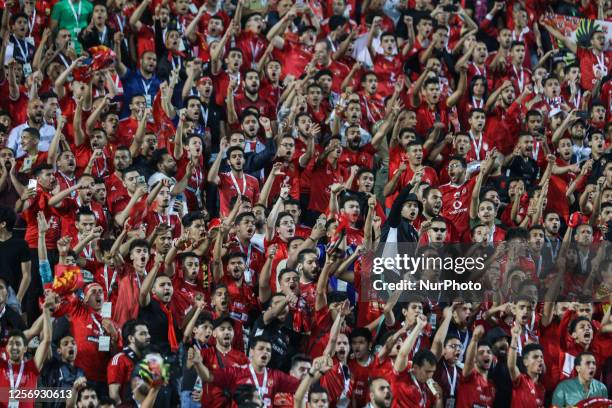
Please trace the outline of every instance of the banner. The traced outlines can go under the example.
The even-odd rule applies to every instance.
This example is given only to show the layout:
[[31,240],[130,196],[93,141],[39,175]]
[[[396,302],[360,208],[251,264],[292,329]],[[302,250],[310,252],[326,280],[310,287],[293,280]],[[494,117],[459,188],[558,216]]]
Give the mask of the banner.
[[[612,22],[608,22],[603,20],[595,20],[556,14],[546,14],[543,20],[555,28],[565,36],[570,38],[580,46],[587,48],[590,44],[590,39],[591,33],[597,29],[604,32],[606,36],[606,45],[605,50],[612,50]],[[553,44],[557,42],[552,38]]]

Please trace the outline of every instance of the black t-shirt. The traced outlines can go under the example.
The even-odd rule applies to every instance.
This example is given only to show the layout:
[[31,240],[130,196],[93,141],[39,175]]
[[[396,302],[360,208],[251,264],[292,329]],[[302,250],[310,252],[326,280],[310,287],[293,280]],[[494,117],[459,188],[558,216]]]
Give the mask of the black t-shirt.
[[5,241],[0,241],[0,277],[4,278],[16,293],[18,291],[22,276],[21,264],[25,262],[31,261],[30,251],[25,240],[13,237]]
[[17,329],[23,331],[27,329],[25,323],[19,314],[13,309],[9,306],[4,305],[4,309],[0,314],[0,347],[5,347],[8,339],[8,333],[12,330]]
[[[162,310],[158,301],[152,298],[148,306],[140,307],[139,314],[139,319],[146,321],[151,337],[151,344],[157,346],[159,349],[161,354],[165,356],[172,354],[168,337],[168,320],[165,314]],[[181,338],[181,332],[175,322],[174,326],[177,343]]]
[[536,161],[531,157],[529,157],[526,159],[520,156],[515,156],[508,167],[509,173],[509,177],[521,177],[526,183],[528,188],[529,187],[533,186],[538,177],[539,172],[539,168]]
[[287,370],[289,369],[291,357],[297,352],[297,348],[300,345],[301,335],[292,330],[292,320],[290,312],[285,322],[281,322],[277,319],[275,319],[267,325],[264,324],[263,315],[258,318],[253,327],[251,333],[251,340],[255,337],[263,336],[267,338],[272,342],[271,346],[272,350],[270,363],[267,367],[278,369]]

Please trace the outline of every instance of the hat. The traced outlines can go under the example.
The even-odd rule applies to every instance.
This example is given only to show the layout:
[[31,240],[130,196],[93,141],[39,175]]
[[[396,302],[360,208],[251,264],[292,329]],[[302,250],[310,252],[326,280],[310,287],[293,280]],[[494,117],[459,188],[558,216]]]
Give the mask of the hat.
[[216,328],[222,325],[224,322],[228,322],[233,328],[234,320],[229,316],[223,316],[218,318],[213,321],[213,328]]
[[493,344],[498,340],[502,338],[506,338],[511,339],[511,336],[502,329],[499,327],[494,327],[494,328],[488,331],[485,340],[491,344]]
[[414,193],[409,193],[411,194],[408,194],[404,202],[404,203],[409,202],[416,202],[419,210],[420,215],[421,214],[423,210],[423,205],[422,203]]

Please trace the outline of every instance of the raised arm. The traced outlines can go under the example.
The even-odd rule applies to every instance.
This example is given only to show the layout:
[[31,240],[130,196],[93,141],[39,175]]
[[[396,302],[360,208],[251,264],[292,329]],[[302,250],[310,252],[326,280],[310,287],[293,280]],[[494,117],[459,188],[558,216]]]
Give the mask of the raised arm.
[[55,303],[53,299],[55,295],[52,293],[46,296],[44,305],[43,306],[43,326],[41,340],[39,345],[36,350],[34,358],[34,362],[37,370],[41,371],[45,362],[51,354],[52,328],[50,312],[50,308],[54,306]]
[[437,357],[435,358],[439,360],[442,356],[444,346],[444,342],[446,338],[450,324],[452,320],[452,315],[454,307],[454,304],[445,308],[443,312],[443,316],[444,318],[433,339],[431,346],[431,352]]
[[519,337],[521,333],[521,326],[515,323],[511,330],[512,336],[510,347],[508,351],[507,363],[511,380],[514,382],[520,375],[519,369],[517,365],[518,351],[518,345]]
[[163,262],[163,257],[161,254],[157,253],[155,257],[154,265],[152,269],[146,276],[142,283],[138,300],[141,307],[145,307],[149,305],[151,299],[151,295],[150,293],[153,287],[154,283],[156,277],[160,267]]
[[477,326],[474,330],[473,334],[467,349],[465,353],[465,358],[463,370],[463,375],[466,376],[471,374],[475,366],[478,343],[484,334],[484,328],[481,326]]
[[394,362],[393,366],[393,370],[397,373],[401,373],[405,370],[408,365],[409,359],[409,355],[422,331],[427,324],[427,318],[422,314],[418,316],[415,326],[411,331],[408,337],[404,342],[401,347]]
[[577,44],[568,36],[564,35],[554,28],[545,22],[543,16],[541,16],[539,21],[542,26],[554,37],[559,41],[574,54],[578,53],[577,52]]

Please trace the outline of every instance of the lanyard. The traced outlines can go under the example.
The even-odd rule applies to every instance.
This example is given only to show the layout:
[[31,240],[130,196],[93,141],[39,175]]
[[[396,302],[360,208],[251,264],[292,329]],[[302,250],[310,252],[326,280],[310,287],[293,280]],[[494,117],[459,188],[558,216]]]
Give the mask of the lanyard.
[[552,257],[554,260],[557,256],[558,251],[560,246],[560,240],[557,240],[553,248],[553,243],[551,239],[547,238],[546,239],[547,243],[551,250]]
[[237,181],[232,171],[230,171],[230,176],[234,186],[239,194],[242,196],[244,196],[246,192],[247,186],[246,177],[244,173],[244,171],[242,175],[243,188],[242,190],[240,189]]
[[36,16],[37,12],[35,6],[33,9],[33,13],[31,19],[28,19],[29,36],[32,36],[33,29],[35,25]]
[[116,19],[119,29],[119,31],[123,33],[124,29],[124,21],[125,17],[123,16],[119,17],[119,14],[117,14],[115,15]]
[[104,44],[106,39],[107,33],[107,28],[105,25],[104,28],[101,34],[101,37],[99,34],[99,40],[102,45]]
[[453,365],[453,375],[452,380],[446,364],[446,362],[444,362],[444,366],[446,371],[448,381],[450,388],[450,397],[454,397],[455,395],[455,391],[458,374],[457,376],[457,367]]
[[462,362],[464,357],[464,354],[467,348],[469,339],[469,332],[466,333],[465,340],[462,339],[461,331],[457,328],[456,331],[459,338],[462,343],[462,349],[460,354],[459,361]]
[[521,91],[522,93],[524,86],[524,70],[522,66],[520,69],[520,78],[519,76],[515,66],[513,64],[512,66],[516,76],[519,89],[519,91]]
[[137,282],[138,288],[142,287],[141,286],[141,283],[140,276],[138,272],[135,272],[135,274]]
[[68,0],[68,3],[74,16],[77,27],[78,28],[81,14],[82,6],[82,1],[79,0],[78,13],[75,9],[73,4],[71,0]]
[[539,153],[540,146],[540,142],[536,142],[535,144],[535,148],[532,154],[532,156],[534,160],[537,160]]
[[100,171],[100,167],[98,163],[99,161],[99,159],[97,157],[94,163],[96,168],[97,175],[98,177],[102,177],[106,172],[107,170],[107,166],[106,157],[104,153],[104,151],[102,151],[102,158],[104,165],[104,166]]
[[494,244],[494,235],[496,228],[495,224],[493,223],[489,237],[488,242],[492,244],[493,242]]
[[[67,186],[67,188],[74,186],[75,177],[70,178],[67,176],[62,172],[58,170],[58,172],[60,175],[64,180]],[[73,198],[75,198],[77,193],[78,192],[74,191],[69,195]]]
[[17,46],[19,49],[19,51],[23,58],[25,63],[27,63],[28,57],[28,45],[27,41],[23,40],[25,41],[25,48],[23,47],[22,46],[19,39],[13,35],[13,37]]
[[91,313],[91,316],[94,324],[95,324],[99,331],[99,335],[101,336],[105,333],[103,328],[101,324],[98,321],[93,313]]
[[144,79],[141,79],[141,82],[143,86],[144,92],[147,95],[149,95],[149,91],[152,83],[152,78],[151,78],[148,83],[145,83]]
[[476,63],[472,63],[472,64],[478,75],[482,76],[486,78],[487,72],[486,65],[484,66],[483,71],[480,70]]
[[8,364],[9,368],[9,378],[10,386],[11,390],[17,390],[21,382],[22,377],[23,375],[25,364],[23,360],[22,360],[20,364],[20,368],[19,373],[16,380],[15,381],[13,369],[13,364],[9,362]]
[[484,105],[484,99],[480,99],[480,101],[476,100],[475,97],[472,96],[472,104],[474,108],[482,109]]
[[[252,244],[249,242],[248,248],[246,254],[246,264],[247,270],[250,266],[251,258],[252,247]],[[245,252],[240,242],[238,242],[240,249],[242,253],[246,253]]]
[[110,293],[111,295],[113,285],[115,281],[117,275],[117,271],[115,269],[113,272],[110,283],[109,284],[108,275],[108,266],[104,264],[104,271],[103,269],[104,275],[104,280],[106,287],[107,291],[107,295],[110,299]]
[[159,224],[166,224],[170,227],[172,226],[170,220],[170,215],[165,215],[166,219],[164,222],[164,215],[156,214],[158,218],[159,222]]
[[175,56],[171,57],[171,62],[173,70],[176,70],[177,66],[179,67],[177,68],[181,68],[181,66],[182,66],[180,57],[178,57],[178,64],[175,61]]
[[205,110],[204,105],[205,104],[201,104],[201,112],[203,121],[203,125],[206,129],[207,125],[208,118],[209,112],[209,107],[207,106]]
[[58,54],[60,58],[62,61],[62,62],[67,68],[70,67],[70,63],[68,63],[68,62],[62,53],[60,53]]
[[480,161],[480,152],[482,148],[483,142],[483,136],[481,135],[478,145],[476,142],[476,139],[473,133],[470,129],[469,133],[473,146],[475,150],[476,158],[477,161]]
[[514,41],[518,41],[522,42],[524,38],[524,35],[528,33],[530,28],[526,27],[522,29],[517,38],[516,34],[514,30],[512,32],[512,40]]
[[268,373],[268,369],[264,367],[264,371],[263,384],[260,386],[257,376],[251,363],[249,366],[250,373],[254,384],[262,400],[264,400],[264,396],[267,392]]
[[83,252],[87,260],[92,260],[92,252],[91,243],[84,248],[83,247]]
[[413,374],[411,372],[411,376],[412,380],[417,387],[421,396],[420,404],[418,404],[422,407],[426,407],[427,405],[427,395],[426,391],[423,390]]

